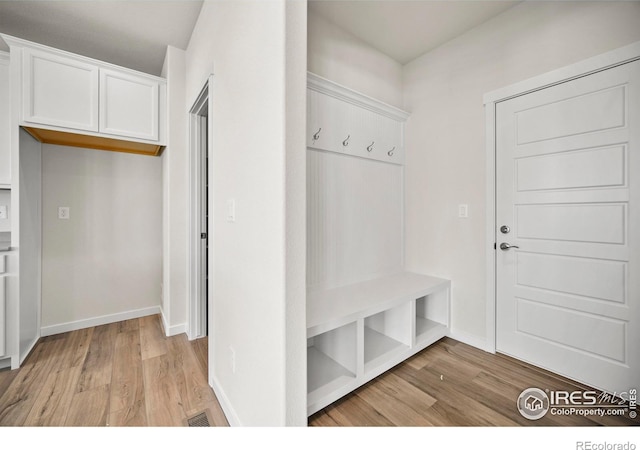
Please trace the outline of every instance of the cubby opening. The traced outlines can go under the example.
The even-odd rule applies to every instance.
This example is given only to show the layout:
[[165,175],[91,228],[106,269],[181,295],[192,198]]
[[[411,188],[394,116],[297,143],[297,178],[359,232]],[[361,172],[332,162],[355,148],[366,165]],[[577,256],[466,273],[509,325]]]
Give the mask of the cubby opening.
[[356,322],[348,324],[312,337],[307,339],[307,388],[309,399],[307,403],[311,404],[336,391],[350,386],[356,380],[357,360],[357,333]]
[[364,323],[364,369],[366,373],[383,364],[387,363],[392,359],[394,354],[400,354],[408,350],[411,344],[411,330],[409,321],[410,317],[410,304],[406,303],[365,318]]
[[416,346],[426,342],[432,343],[445,333],[448,326],[449,318],[449,289],[443,289],[417,299],[415,306],[415,318]]

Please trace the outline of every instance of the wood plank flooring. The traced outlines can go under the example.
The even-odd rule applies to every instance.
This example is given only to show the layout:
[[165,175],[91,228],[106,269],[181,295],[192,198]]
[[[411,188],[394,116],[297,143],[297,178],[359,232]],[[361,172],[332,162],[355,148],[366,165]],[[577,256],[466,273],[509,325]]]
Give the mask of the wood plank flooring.
[[203,411],[207,412],[213,426],[229,426],[214,393],[207,383],[207,351],[206,338],[189,342],[184,334],[168,338],[164,336],[159,316],[149,316],[46,337],[41,339],[19,370],[0,370],[0,426],[137,426],[186,426],[186,419]]
[[[19,370],[0,370],[0,426],[109,426],[114,427],[185,426],[187,417],[206,411],[212,426],[229,426],[213,391],[207,384],[207,338],[189,341],[184,334],[168,338],[164,336],[159,316],[149,316],[42,338]],[[502,355],[492,355],[459,342],[445,338],[309,418],[309,426],[348,427],[375,426],[381,427],[402,426],[424,427],[435,426],[615,426],[640,425],[640,419],[617,417],[546,416],[536,421],[527,420],[516,410],[516,399],[525,388],[534,387],[562,390],[588,389],[582,385]]]
[[524,418],[518,411],[516,405],[517,398],[524,389],[534,387],[543,389],[572,391],[580,389],[592,390],[585,386],[557,375],[503,355],[493,355],[451,339],[445,338],[308,418],[310,426],[349,426],[353,427],[370,426],[501,426],[505,427],[520,426],[640,426],[640,419],[631,420],[627,414],[623,417],[608,417],[568,415],[562,416],[547,414],[536,422]]

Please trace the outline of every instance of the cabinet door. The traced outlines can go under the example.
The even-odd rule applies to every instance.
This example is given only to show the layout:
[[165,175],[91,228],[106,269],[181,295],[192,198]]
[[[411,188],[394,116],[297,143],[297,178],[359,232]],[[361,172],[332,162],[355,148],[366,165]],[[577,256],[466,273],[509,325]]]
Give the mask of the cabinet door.
[[24,48],[23,56],[23,121],[29,123],[51,125],[79,130],[98,131],[98,67],[75,59],[36,50]]
[[100,72],[100,132],[115,135],[158,141],[159,137],[159,84],[156,80],[132,74],[103,69]]
[[11,140],[10,113],[10,100],[9,77],[9,61],[7,55],[0,53],[0,185],[5,184],[10,184],[11,180],[10,147]]

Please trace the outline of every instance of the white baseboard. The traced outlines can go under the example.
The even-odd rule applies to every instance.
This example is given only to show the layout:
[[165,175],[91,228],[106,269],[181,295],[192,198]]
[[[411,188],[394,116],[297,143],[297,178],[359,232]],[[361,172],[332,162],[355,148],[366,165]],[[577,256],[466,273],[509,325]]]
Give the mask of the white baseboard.
[[448,337],[471,346],[475,347],[484,351],[491,352],[487,344],[486,338],[471,334],[460,330],[450,329],[448,335]]
[[159,308],[161,309],[160,313],[161,315],[163,328],[166,336],[169,337],[184,333],[186,334],[186,330],[187,328],[186,323],[170,326],[167,321],[163,308]]
[[127,311],[119,313],[96,317],[89,318],[76,321],[43,327],[41,327],[41,336],[43,337],[100,325],[117,322],[125,320],[143,317],[160,313],[160,306],[154,306],[135,310]]
[[41,336],[36,336],[34,339],[25,350],[25,351],[20,354],[19,363],[22,364],[26,358],[31,352],[39,340]]
[[210,386],[211,386],[222,409],[230,426],[243,426],[221,387],[220,386],[218,381],[214,375],[211,375],[209,379]]
[[11,358],[9,357],[0,360],[0,370],[11,367]]

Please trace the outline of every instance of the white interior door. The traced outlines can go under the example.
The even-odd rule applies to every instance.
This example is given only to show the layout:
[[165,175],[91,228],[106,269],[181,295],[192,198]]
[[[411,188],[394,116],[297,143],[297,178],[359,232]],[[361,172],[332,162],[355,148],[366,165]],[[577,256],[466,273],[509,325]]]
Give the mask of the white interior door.
[[[621,393],[640,384],[640,63],[636,61],[502,102],[497,105],[496,130],[497,308],[496,346],[498,351],[603,390]],[[501,244],[516,246],[502,249]]]

